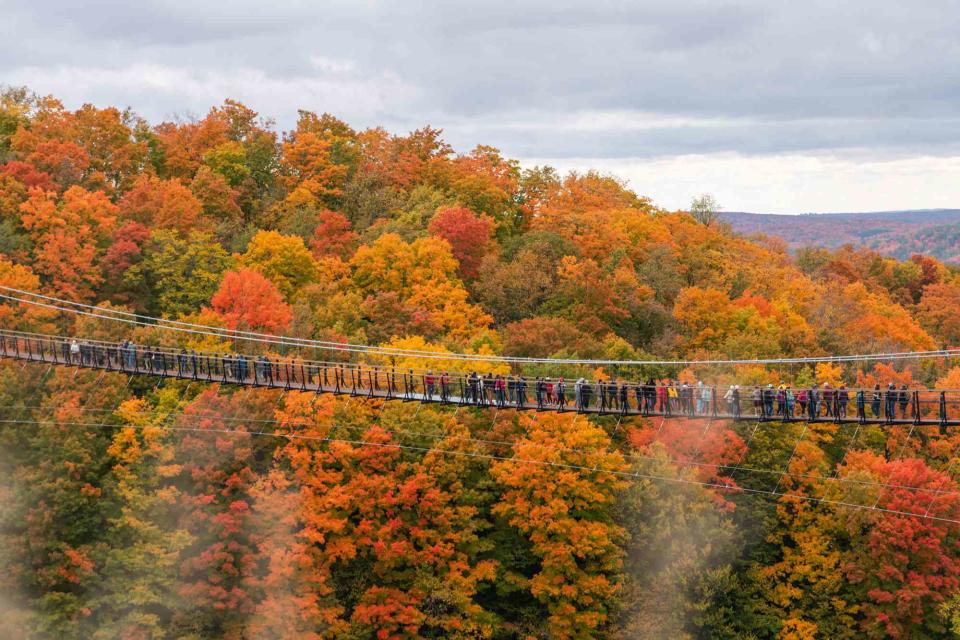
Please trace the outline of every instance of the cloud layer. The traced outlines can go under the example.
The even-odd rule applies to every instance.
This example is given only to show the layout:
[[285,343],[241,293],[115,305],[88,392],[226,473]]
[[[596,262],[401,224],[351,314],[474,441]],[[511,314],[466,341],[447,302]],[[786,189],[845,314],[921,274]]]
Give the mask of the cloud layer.
[[401,132],[428,123],[444,128],[450,141],[463,150],[481,142],[497,145],[509,155],[569,167],[601,166],[632,180],[634,187],[670,207],[683,206],[696,191],[714,191],[727,208],[790,211],[858,209],[960,205],[956,157],[960,155],[960,42],[956,37],[960,8],[955,3],[845,2],[768,3],[760,0],[724,2],[690,0],[542,2],[308,2],[304,0],[216,3],[150,0],[136,3],[13,0],[0,24],[0,81],[56,94],[72,106],[87,101],[128,106],[154,121],[189,113],[198,114],[232,96],[290,127],[298,108],[333,112],[359,126],[381,124]]

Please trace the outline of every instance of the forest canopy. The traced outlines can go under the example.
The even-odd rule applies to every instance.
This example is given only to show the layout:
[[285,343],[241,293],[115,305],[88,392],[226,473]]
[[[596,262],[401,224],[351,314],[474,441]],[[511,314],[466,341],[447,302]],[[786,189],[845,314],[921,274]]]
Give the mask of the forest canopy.
[[[960,638],[960,429],[843,425],[625,420],[380,403],[261,389],[241,389],[20,365],[0,362],[0,497],[0,636],[29,638],[782,638]],[[523,166],[489,145],[455,151],[431,125],[403,134],[377,127],[359,130],[335,115],[303,111],[289,132],[240,102],[228,100],[201,117],[150,123],[128,109],[87,105],[72,110],[55,98],[8,87],[0,92],[0,285],[135,313],[232,329],[434,352],[622,360],[768,358],[960,348],[960,270],[919,253],[902,261],[859,247],[789,249],[779,237],[737,235],[713,210],[667,211],[611,175]],[[525,375],[697,381],[718,385],[960,386],[960,364],[942,359],[818,366],[528,368]],[[116,324],[3,301],[0,328],[223,351],[237,346],[209,338]],[[276,355],[275,346],[243,344],[249,353]],[[510,366],[493,364],[479,373],[508,374]]]

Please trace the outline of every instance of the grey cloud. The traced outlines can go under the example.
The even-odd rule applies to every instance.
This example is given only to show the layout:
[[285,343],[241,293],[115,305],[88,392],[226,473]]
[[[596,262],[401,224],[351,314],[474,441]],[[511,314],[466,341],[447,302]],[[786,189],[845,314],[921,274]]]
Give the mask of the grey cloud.
[[[428,122],[444,127],[460,148],[489,141],[512,155],[532,157],[630,157],[713,152],[770,153],[853,148],[920,149],[933,153],[952,153],[958,145],[955,122],[960,116],[960,42],[955,36],[960,19],[960,7],[952,2],[826,1],[784,4],[755,1],[660,0],[640,3],[614,0],[447,2],[258,2],[243,0],[217,6],[197,1],[119,3],[14,0],[0,29],[0,83],[30,66],[48,70],[64,66],[121,71],[135,65],[156,65],[232,79],[223,86],[234,97],[252,96],[260,109],[289,127],[298,107],[325,111],[330,91],[294,91],[297,83],[365,84],[354,109],[334,100],[342,117],[361,126],[381,121],[403,130]],[[542,129],[497,126],[519,110],[533,112],[543,123],[581,112],[632,111],[708,119],[742,119],[738,125],[665,126],[639,131]],[[169,115],[170,110],[204,112],[203,92],[178,94],[176,89],[82,84],[78,79],[74,93],[66,80],[58,84],[68,105],[87,100],[128,104],[153,120]],[[300,104],[280,104],[237,77],[237,69],[255,70],[290,83],[279,95]],[[339,72],[316,64],[317,59],[347,61],[351,69]]]

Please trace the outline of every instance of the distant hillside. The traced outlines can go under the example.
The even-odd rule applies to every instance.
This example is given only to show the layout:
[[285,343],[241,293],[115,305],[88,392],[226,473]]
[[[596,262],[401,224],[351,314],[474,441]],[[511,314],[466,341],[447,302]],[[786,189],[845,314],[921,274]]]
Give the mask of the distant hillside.
[[738,212],[726,212],[722,215],[738,232],[746,234],[761,233],[782,237],[793,248],[806,245],[837,247],[845,244],[862,245],[902,260],[914,253],[924,253],[954,264],[960,264],[960,209],[935,209],[862,213],[833,213],[790,215]]

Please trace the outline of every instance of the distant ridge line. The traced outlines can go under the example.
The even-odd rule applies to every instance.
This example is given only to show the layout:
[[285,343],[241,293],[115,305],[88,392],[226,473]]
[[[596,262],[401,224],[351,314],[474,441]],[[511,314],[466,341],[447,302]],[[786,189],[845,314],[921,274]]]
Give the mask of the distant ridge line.
[[900,260],[905,260],[916,254],[928,255],[950,264],[960,265],[960,208],[954,209],[926,209],[847,213],[814,213],[792,214],[736,212],[723,212],[722,217],[736,232],[746,235],[763,234],[782,238],[792,250],[807,246],[816,246],[832,249],[847,245],[866,248]]

